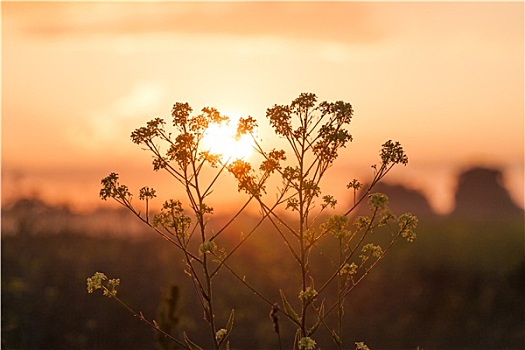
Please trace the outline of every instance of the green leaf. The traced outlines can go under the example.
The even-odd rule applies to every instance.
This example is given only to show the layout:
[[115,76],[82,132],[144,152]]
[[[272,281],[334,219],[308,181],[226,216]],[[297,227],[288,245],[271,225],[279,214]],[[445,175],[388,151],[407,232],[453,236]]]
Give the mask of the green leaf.
[[290,316],[293,320],[293,321],[299,325],[301,324],[301,319],[299,316],[293,309],[287,300],[283,291],[281,290],[280,289],[280,294],[282,299],[283,305],[287,315]]
[[203,350],[203,349],[191,341],[188,337],[185,331],[184,333],[184,339],[186,343],[191,350]]
[[234,320],[234,309],[232,309],[230,314],[229,319],[226,325],[226,329],[228,334],[232,331]]

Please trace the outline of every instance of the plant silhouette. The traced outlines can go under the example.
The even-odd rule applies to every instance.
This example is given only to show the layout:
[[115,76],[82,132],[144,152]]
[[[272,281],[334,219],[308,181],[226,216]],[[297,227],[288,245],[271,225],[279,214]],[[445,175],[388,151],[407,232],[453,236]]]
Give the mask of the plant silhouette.
[[[149,202],[158,195],[153,188],[144,187],[139,190],[139,200],[145,202],[143,213],[133,201],[133,195],[127,186],[121,184],[118,173],[112,173],[102,180],[101,199],[110,198],[127,208],[154,231],[179,250],[184,261],[184,270],[192,283],[209,332],[209,340],[195,339],[185,332],[180,335],[162,327],[167,323],[148,319],[119,298],[117,291],[120,281],[98,272],[88,279],[88,292],[101,289],[104,295],[115,300],[145,323],[178,346],[187,349],[200,349],[206,344],[214,349],[227,348],[236,341],[232,333],[236,314],[233,308],[225,315],[217,314],[217,303],[222,291],[215,288],[213,281],[226,272],[254,294],[268,309],[279,348],[310,349],[329,344],[317,344],[316,335],[320,332],[327,332],[338,349],[348,342],[343,336],[344,308],[345,299],[398,241],[414,242],[417,218],[408,212],[397,217],[389,209],[387,196],[373,192],[373,188],[396,164],[408,165],[408,158],[399,142],[386,141],[379,150],[379,163],[372,165],[372,178],[365,189],[357,179],[349,179],[347,188],[353,192],[354,202],[350,207],[339,209],[337,199],[321,190],[322,181],[342,150],[353,140],[348,128],[353,116],[352,104],[343,101],[318,103],[315,93],[302,93],[288,105],[275,105],[267,109],[266,117],[276,137],[284,141],[285,149],[269,148],[257,136],[258,123],[253,117],[240,118],[237,127],[237,137],[248,135],[252,138],[255,152],[259,158],[258,164],[213,153],[203,148],[203,139],[210,124],[228,123],[230,119],[213,108],[203,108],[200,114],[192,115],[193,109],[186,103],[176,103],[172,110],[172,125],[168,128],[164,119],[156,118],[131,133],[131,140],[153,154],[153,171],[167,171],[184,192],[186,205],[179,199],[167,199],[158,213],[151,216]],[[262,223],[270,223],[297,268],[290,273],[289,285],[276,287],[281,300],[274,300],[256,287],[248,276],[242,274],[232,258],[258,230]],[[209,224],[215,211],[210,205],[209,197],[227,172],[236,180],[237,190],[245,195],[244,203],[221,227],[211,230]],[[236,243],[228,245],[225,232],[249,205],[256,205],[260,214],[258,220]],[[293,339],[281,339],[280,322],[290,322],[296,330]],[[357,207],[367,201],[370,215],[351,216]],[[276,176],[281,184],[276,186],[268,180]],[[366,345],[360,341],[354,343],[357,348],[366,349]],[[264,272],[265,267],[260,265],[260,271],[249,271],[254,275]],[[326,271],[322,275],[318,273],[320,268]]]

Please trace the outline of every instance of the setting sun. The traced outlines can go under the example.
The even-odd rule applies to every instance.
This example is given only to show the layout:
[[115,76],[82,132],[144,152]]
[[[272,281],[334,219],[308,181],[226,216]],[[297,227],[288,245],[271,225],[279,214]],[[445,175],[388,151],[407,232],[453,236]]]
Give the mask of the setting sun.
[[254,144],[252,138],[248,135],[243,135],[236,139],[236,128],[237,120],[233,119],[227,124],[210,124],[204,135],[203,144],[204,149],[209,151],[212,153],[221,155],[221,160],[226,163],[238,159],[246,160],[252,154]]

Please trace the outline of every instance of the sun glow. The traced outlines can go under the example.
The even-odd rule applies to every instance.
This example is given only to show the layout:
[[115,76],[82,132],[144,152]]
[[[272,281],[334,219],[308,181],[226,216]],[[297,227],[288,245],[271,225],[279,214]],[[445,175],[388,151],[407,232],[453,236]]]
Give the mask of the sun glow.
[[237,159],[245,160],[250,156],[253,151],[254,142],[250,135],[243,135],[239,138],[235,138],[236,130],[237,120],[230,120],[229,124],[210,124],[207,129],[202,140],[204,149],[209,151],[211,153],[221,155],[221,160],[224,162],[231,162]]

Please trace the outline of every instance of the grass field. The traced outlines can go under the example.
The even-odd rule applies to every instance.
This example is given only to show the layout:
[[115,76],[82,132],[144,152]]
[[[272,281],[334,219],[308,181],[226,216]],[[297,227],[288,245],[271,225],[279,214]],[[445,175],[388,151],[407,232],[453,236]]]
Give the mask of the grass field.
[[[400,244],[348,298],[345,307],[347,320],[344,340],[350,349],[355,341],[364,340],[372,348],[484,348],[497,349],[522,348],[525,340],[525,287],[524,230],[522,218],[502,221],[495,220],[467,221],[459,218],[435,218],[421,220],[418,239],[414,244]],[[125,301],[151,318],[156,318],[163,294],[174,284],[180,291],[178,322],[195,340],[204,337],[201,328],[202,316],[198,311],[190,281],[181,272],[181,257],[159,237],[147,233],[142,238],[102,237],[63,233],[55,234],[2,236],[2,349],[151,349],[156,341],[153,332],[113,302],[99,295],[87,295],[85,279],[96,271],[102,271],[111,277],[121,277],[122,283],[119,294]],[[217,282],[217,288],[224,288],[217,315],[226,314],[231,306],[237,308],[232,348],[271,349],[277,345],[266,305],[261,306],[253,295],[225,273]],[[257,287],[279,302],[278,287],[286,288],[291,263],[264,230],[251,240],[236,257]],[[292,328],[283,323],[283,338],[291,338]],[[248,274],[263,266],[264,273]]]

